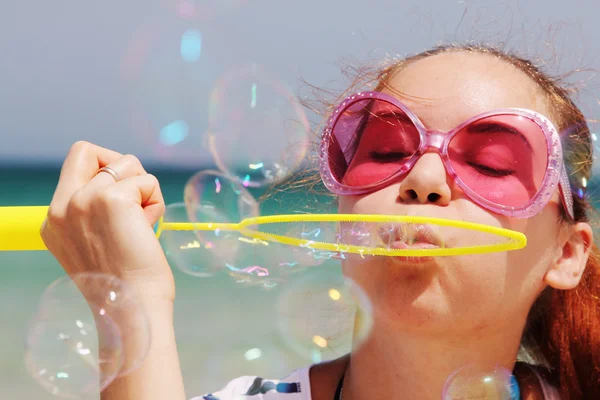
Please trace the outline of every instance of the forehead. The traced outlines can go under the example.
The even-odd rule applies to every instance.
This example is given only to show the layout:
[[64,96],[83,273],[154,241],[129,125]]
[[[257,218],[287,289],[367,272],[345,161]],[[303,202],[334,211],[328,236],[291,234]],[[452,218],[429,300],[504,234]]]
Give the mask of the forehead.
[[425,124],[437,129],[449,129],[461,122],[481,113],[501,108],[525,108],[549,116],[546,99],[534,82],[523,72],[511,64],[492,55],[461,52],[452,52],[433,56],[410,63],[387,81],[389,88],[381,90],[399,97],[422,119]]

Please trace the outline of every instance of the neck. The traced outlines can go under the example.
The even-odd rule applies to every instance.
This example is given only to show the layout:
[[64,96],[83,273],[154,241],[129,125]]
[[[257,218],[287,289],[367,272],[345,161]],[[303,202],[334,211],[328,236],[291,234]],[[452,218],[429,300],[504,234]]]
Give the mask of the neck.
[[499,327],[492,332],[481,332],[463,335],[459,338],[446,336],[430,337],[421,334],[394,331],[387,327],[380,327],[376,324],[367,340],[352,352],[344,381],[343,400],[352,400],[372,398],[432,399],[439,400],[445,383],[450,375],[458,369],[467,365],[475,365],[490,371],[502,366],[512,372],[521,337],[522,327]]

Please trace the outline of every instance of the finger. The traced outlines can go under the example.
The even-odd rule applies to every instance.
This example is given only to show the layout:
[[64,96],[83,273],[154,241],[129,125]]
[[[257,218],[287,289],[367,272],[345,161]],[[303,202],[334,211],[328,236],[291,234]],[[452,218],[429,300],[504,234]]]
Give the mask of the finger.
[[107,149],[103,148],[87,142],[77,142],[71,148],[62,166],[58,184],[52,200],[54,207],[58,206],[65,205],[76,191],[94,177],[100,168],[106,166],[122,157],[120,153]]
[[142,207],[150,225],[153,226],[163,215],[165,211],[165,203],[159,183],[155,176],[148,174],[143,175],[134,176],[118,182],[109,186],[104,190],[103,195],[108,197],[109,201],[114,200],[119,201],[126,200]]
[[[117,160],[107,165],[111,169],[115,172],[119,181],[122,181],[132,177],[146,175],[147,173],[138,158],[132,155],[124,155]],[[82,189],[89,193],[94,191],[103,190],[107,186],[116,183],[115,177],[108,173],[104,172],[97,172],[96,174]]]

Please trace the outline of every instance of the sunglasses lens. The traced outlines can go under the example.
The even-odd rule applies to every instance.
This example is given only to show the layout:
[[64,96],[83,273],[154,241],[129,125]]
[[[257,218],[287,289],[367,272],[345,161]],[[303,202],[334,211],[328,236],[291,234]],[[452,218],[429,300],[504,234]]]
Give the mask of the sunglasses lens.
[[332,130],[328,145],[329,167],[335,180],[340,183],[353,187],[363,187],[372,186],[402,170],[406,164],[417,151],[420,143],[420,137],[417,129],[405,112],[396,106],[386,101],[377,99],[364,99],[354,103],[342,111]]
[[546,172],[548,159],[546,136],[538,124],[523,116],[506,114],[482,118],[468,125],[455,135],[448,147],[448,153],[451,165],[460,180],[473,192],[484,199],[497,205],[513,207],[523,207],[529,204],[540,188]]

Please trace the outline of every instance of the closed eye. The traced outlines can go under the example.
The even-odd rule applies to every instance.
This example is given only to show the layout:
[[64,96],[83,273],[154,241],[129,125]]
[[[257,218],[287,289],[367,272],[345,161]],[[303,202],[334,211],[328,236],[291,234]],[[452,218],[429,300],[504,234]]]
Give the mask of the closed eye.
[[481,173],[493,177],[502,177],[512,175],[514,172],[514,170],[504,169],[498,169],[488,166],[481,164],[469,162],[467,164]]
[[402,152],[371,152],[370,155],[371,158],[377,161],[386,162],[396,161],[408,158],[412,155],[412,153]]

